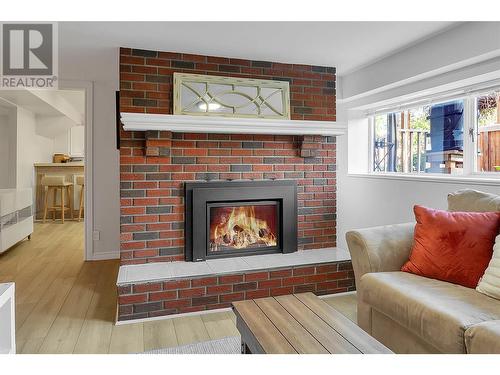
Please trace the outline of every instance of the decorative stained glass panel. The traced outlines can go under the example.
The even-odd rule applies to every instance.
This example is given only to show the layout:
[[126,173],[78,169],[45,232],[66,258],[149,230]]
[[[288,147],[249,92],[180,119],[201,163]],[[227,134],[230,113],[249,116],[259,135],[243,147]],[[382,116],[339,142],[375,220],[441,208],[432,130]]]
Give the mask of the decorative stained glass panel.
[[289,85],[288,81],[262,80],[190,74],[174,73],[174,115],[200,115],[234,117],[262,118],[275,119],[290,119],[289,92]]

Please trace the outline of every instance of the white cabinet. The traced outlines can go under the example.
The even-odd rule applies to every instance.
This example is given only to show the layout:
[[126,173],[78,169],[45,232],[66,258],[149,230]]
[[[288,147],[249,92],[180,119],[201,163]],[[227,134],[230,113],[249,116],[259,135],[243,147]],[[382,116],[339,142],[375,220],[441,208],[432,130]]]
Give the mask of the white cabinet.
[[63,133],[54,138],[54,153],[62,153],[67,154],[73,157],[84,157],[84,148],[85,126],[74,126],[69,129]]
[[4,283],[0,285],[0,354],[16,354],[15,329],[15,287],[14,283]]
[[23,189],[0,189],[0,254],[18,242],[27,237],[33,232],[33,222],[32,203],[33,205],[32,189],[27,188]]

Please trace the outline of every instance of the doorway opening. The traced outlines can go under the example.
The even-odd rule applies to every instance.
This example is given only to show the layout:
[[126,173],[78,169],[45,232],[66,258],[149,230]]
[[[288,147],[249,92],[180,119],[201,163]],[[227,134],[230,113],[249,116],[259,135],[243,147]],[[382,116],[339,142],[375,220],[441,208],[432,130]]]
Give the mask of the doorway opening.
[[0,90],[0,252],[16,251],[16,245],[25,239],[35,241],[39,238],[50,238],[54,241],[60,241],[60,246],[72,246],[82,259],[87,259],[89,251],[86,247],[85,241],[89,223],[87,205],[87,158],[87,129],[89,117],[87,107],[88,93],[85,88],[73,89],[43,90]]

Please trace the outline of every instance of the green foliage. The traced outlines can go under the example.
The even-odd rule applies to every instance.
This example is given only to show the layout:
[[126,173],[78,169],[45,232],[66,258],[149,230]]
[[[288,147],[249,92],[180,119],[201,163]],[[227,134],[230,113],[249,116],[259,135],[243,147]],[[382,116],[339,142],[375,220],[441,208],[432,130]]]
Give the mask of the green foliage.
[[490,107],[486,108],[480,108],[478,111],[478,126],[480,127],[490,125],[496,123],[496,107]]
[[385,114],[383,115],[379,115],[375,116],[375,122],[374,126],[375,138],[386,138],[387,136],[387,116],[389,116]]
[[424,106],[410,111],[411,118],[410,123],[410,127],[413,129],[419,129],[423,130],[430,131],[430,121],[428,118],[430,114],[430,106]]

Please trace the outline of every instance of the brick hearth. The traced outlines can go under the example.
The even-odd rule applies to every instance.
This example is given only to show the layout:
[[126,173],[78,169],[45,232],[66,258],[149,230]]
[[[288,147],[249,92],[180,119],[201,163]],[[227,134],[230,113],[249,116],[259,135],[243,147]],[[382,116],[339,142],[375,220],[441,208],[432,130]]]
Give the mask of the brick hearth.
[[355,289],[351,261],[341,261],[293,267],[284,267],[267,270],[239,272],[197,277],[189,277],[170,280],[144,283],[122,284],[118,286],[119,301],[118,320],[138,319],[182,313],[224,308],[230,307],[233,301],[305,292],[313,292],[318,295],[323,295],[351,291]]

